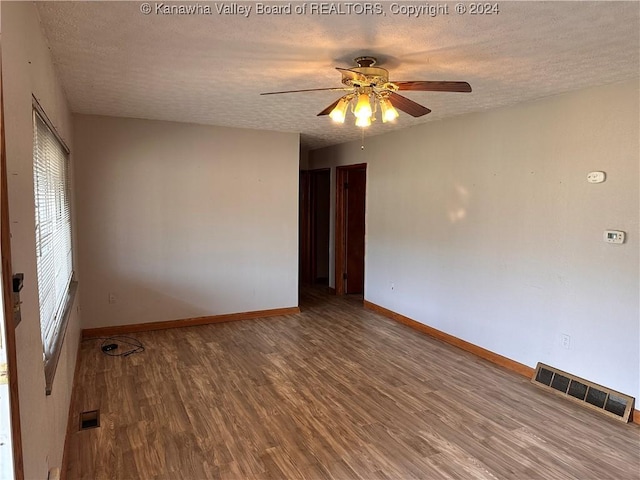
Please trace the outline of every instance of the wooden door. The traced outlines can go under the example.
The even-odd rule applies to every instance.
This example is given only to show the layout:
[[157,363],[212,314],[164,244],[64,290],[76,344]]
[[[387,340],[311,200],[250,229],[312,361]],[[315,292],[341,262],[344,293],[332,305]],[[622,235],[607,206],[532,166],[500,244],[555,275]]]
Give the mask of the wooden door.
[[313,250],[312,259],[312,277],[315,284],[329,285],[329,250],[330,228],[330,169],[311,170],[312,226],[311,230],[312,236],[312,246]]
[[307,284],[311,283],[312,272],[311,271],[311,246],[310,223],[311,210],[310,205],[310,176],[308,171],[300,171],[299,198],[299,284]]
[[336,294],[364,294],[365,224],[366,174],[366,164],[361,164],[345,167],[338,167],[336,173],[336,216]]
[[301,284],[328,284],[329,268],[329,235],[330,223],[329,219],[330,203],[330,169],[318,169],[300,172],[299,243],[299,276]]
[[[17,480],[24,479],[19,403],[17,368],[17,356],[15,336],[14,305],[12,282],[12,271],[10,229],[8,199],[4,112],[2,84],[2,76],[0,71],[0,256],[1,260],[0,277],[2,284],[0,322],[0,386],[0,416],[0,427],[4,437],[10,427],[9,437],[0,446],[0,478],[13,478]],[[13,464],[9,464],[12,456]]]

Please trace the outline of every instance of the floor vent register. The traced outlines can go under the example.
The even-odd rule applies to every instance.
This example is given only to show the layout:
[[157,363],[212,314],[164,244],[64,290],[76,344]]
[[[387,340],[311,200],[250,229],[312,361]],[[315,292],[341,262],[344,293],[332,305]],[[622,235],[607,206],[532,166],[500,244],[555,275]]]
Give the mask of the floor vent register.
[[597,410],[604,414],[624,422],[628,422],[634,407],[634,398],[616,391],[581,378],[542,363],[538,363],[532,381],[536,385],[560,395],[568,399],[582,404],[586,407]]

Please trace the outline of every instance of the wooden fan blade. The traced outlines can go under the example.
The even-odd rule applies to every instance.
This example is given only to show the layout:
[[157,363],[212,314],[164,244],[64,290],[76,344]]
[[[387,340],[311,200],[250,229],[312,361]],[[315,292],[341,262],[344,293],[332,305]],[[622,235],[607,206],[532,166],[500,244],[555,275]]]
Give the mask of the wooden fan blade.
[[342,98],[343,97],[340,97],[334,102],[319,113],[317,116],[321,116],[330,114],[333,109],[335,108]]
[[399,90],[426,91],[455,92],[472,92],[471,86],[467,82],[449,81],[397,81],[399,82],[392,82],[399,87]]
[[342,91],[351,90],[351,88],[341,87],[334,87],[330,88],[320,88],[312,89],[292,90],[288,91],[270,92],[262,93],[259,95],[269,95],[289,93],[307,92],[316,91]]
[[403,96],[393,92],[391,92],[388,97],[389,100],[394,107],[414,117],[419,117],[427,114],[431,112],[431,110]]
[[366,81],[366,77],[360,73],[354,70],[337,67],[336,66],[336,70],[340,71],[343,76],[352,80],[360,81],[361,82]]

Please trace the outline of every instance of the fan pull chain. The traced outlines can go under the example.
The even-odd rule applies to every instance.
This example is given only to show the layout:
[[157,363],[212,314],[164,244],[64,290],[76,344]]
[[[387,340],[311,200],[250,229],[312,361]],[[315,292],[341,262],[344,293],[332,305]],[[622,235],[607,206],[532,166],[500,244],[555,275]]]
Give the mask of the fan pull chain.
[[361,150],[364,150],[364,127],[361,127]]

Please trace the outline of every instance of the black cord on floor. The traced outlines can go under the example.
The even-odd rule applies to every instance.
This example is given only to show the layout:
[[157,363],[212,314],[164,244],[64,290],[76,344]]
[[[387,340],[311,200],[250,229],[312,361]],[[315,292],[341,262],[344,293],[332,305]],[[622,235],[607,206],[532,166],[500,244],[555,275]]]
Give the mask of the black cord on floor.
[[[85,339],[85,340],[103,340],[100,346],[101,351],[106,355],[116,357],[125,356],[125,357],[133,354],[143,352],[145,349],[144,345],[137,339],[131,336],[119,335],[107,337],[96,337]],[[129,348],[120,349],[120,344],[128,346]]]

